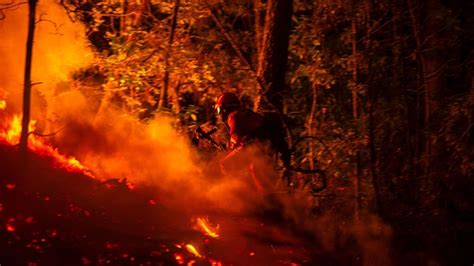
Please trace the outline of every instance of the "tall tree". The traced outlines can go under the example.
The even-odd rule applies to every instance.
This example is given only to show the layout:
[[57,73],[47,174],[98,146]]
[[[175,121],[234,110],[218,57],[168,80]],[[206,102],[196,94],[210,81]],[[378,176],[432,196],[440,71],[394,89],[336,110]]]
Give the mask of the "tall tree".
[[[418,1],[408,0],[413,32],[415,38],[416,46],[416,56],[419,70],[418,81],[420,93],[418,113],[419,121],[422,130],[418,133],[419,157],[423,163],[423,169],[421,169],[424,177],[419,184],[422,191],[433,193],[434,183],[431,179],[431,175],[433,148],[433,138],[431,133],[433,124],[433,115],[437,112],[440,102],[440,95],[443,84],[444,77],[442,53],[441,18],[442,6],[439,0]],[[421,24],[423,19],[423,25]]]
[[[164,56],[164,72],[163,83],[162,87],[159,102],[159,106],[158,104],[159,109],[166,108],[168,107],[168,89],[169,85],[170,67],[170,56],[176,27],[179,8],[180,4],[180,0],[175,0],[175,3],[171,20],[171,22],[166,50]],[[179,96],[175,95],[176,99]]]
[[263,97],[269,102],[266,102],[281,112],[283,108],[282,93],[286,90],[285,77],[287,68],[289,39],[290,33],[290,28],[293,4],[291,0],[268,0],[266,4],[266,10],[263,30],[260,36],[260,26],[258,20],[256,24],[258,34],[257,39],[257,52],[258,60],[256,72],[259,83],[262,84],[258,98],[255,104],[255,109],[260,108],[261,97]]
[[20,149],[22,153],[26,154],[28,147],[28,135],[30,116],[31,87],[31,70],[32,62],[33,44],[35,28],[36,18],[36,10],[37,0],[29,0],[28,3],[29,8],[28,25],[28,32],[26,46],[25,68],[24,73],[24,80],[23,103],[23,107],[22,128],[20,138]]

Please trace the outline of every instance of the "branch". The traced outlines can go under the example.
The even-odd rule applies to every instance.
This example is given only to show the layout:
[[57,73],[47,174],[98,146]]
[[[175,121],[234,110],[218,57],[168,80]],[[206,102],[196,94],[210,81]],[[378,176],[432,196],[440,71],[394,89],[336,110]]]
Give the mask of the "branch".
[[222,23],[217,17],[214,13],[212,9],[208,4],[207,7],[212,18],[215,22],[224,36],[231,45],[233,49],[234,49],[238,56],[247,67],[255,74],[255,71],[253,67],[247,59],[243,54],[241,50],[237,44],[230,35],[225,29]]
[[4,12],[10,9],[12,9],[20,6],[24,4],[26,4],[29,2],[23,2],[15,3],[15,0],[13,0],[9,3],[0,3],[0,20],[6,19],[5,18],[6,16]]
[[25,4],[29,3],[28,2],[24,2],[14,3],[14,0],[12,0],[12,2],[4,4],[0,3],[0,9],[3,10],[11,9],[19,6]]
[[55,22],[51,20],[43,18],[44,15],[47,15],[43,13],[43,14],[40,15],[38,20],[34,23],[37,24],[41,22],[47,22],[51,24],[52,24],[55,29],[55,33],[53,33],[51,34],[58,35],[65,35],[61,33],[60,34],[59,29],[64,25],[62,24],[58,24]]
[[265,84],[258,76],[256,72],[256,71],[251,64],[243,54],[241,50],[237,44],[230,35],[225,29],[222,23],[217,17],[213,11],[210,5],[206,5],[207,8],[211,16],[222,33],[227,40],[235,51],[240,59],[244,64],[249,69],[251,74],[255,79],[262,95],[266,95],[264,94],[269,90],[270,84]]
[[9,3],[0,3],[0,7],[3,6],[8,6],[14,4],[14,0],[13,0]]

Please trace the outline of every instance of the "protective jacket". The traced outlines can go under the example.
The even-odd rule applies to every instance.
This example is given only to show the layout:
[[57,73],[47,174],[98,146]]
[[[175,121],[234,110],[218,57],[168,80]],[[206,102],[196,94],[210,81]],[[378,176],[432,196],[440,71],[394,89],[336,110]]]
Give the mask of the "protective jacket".
[[290,154],[288,145],[285,138],[285,134],[283,126],[277,114],[273,113],[265,113],[262,115],[245,108],[240,108],[230,113],[225,122],[230,134],[230,141],[229,145],[231,149],[237,148],[255,140],[262,141],[262,142],[269,141],[272,149],[279,153],[282,160],[285,166],[289,166],[289,159]]

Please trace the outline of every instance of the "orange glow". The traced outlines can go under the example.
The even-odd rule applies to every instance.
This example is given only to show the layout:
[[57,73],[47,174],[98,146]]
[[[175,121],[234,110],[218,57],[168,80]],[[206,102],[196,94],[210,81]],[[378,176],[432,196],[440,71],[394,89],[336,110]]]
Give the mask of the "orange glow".
[[215,227],[210,224],[207,218],[197,218],[196,221],[198,228],[206,235],[213,238],[218,238],[219,236],[218,232],[219,230],[219,225],[215,226]]
[[6,109],[6,101],[4,100],[0,100],[0,110],[2,110]]
[[182,263],[183,265],[185,261],[184,260],[183,255],[179,253],[175,253],[174,255],[177,262],[177,263],[181,265]]
[[[90,171],[85,167],[76,159],[73,157],[68,157],[59,153],[59,151],[43,141],[44,140],[34,135],[29,136],[28,146],[30,150],[39,154],[42,155],[54,158],[54,161],[56,165],[65,169],[71,172],[79,172],[87,175],[91,177],[94,177]],[[14,115],[11,120],[6,131],[2,132],[0,130],[0,141],[5,142],[11,145],[17,145],[19,141],[21,132],[21,115]],[[34,132],[35,128],[36,121],[32,120],[29,125],[29,132]]]
[[9,232],[14,232],[15,231],[15,227],[13,225],[9,224],[6,225],[6,230]]
[[211,264],[211,266],[222,266],[222,263],[219,261],[211,259],[209,259],[209,261]]
[[15,115],[10,122],[10,124],[8,128],[5,132],[0,133],[0,138],[4,139],[8,144],[14,145],[18,143],[21,132],[21,120],[20,116],[16,115]]
[[188,252],[189,252],[195,256],[199,258],[203,257],[197,250],[194,246],[190,244],[186,244],[186,246],[185,246]]

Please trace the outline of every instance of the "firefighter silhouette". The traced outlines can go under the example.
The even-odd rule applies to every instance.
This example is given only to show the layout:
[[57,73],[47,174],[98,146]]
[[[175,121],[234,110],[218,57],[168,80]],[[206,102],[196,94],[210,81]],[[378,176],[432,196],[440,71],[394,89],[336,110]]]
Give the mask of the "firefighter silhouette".
[[[262,114],[257,113],[243,106],[237,95],[230,93],[225,93],[217,98],[215,108],[225,124],[230,136],[227,147],[231,151],[221,162],[221,170],[226,173],[226,168],[229,161],[234,157],[247,145],[255,141],[264,142],[268,142],[271,148],[274,152],[278,153],[285,167],[289,168],[290,153],[288,145],[286,141],[283,126],[277,114],[270,112]],[[253,164],[249,163],[249,171],[255,186],[259,192],[263,192],[262,182],[258,178]]]

